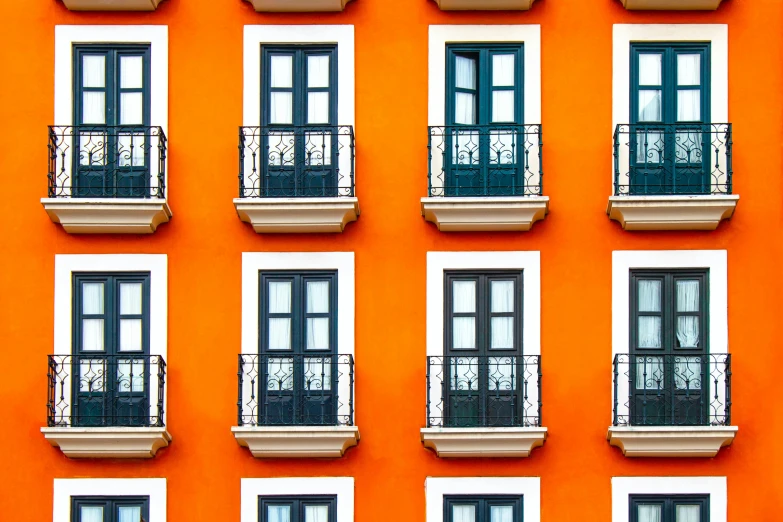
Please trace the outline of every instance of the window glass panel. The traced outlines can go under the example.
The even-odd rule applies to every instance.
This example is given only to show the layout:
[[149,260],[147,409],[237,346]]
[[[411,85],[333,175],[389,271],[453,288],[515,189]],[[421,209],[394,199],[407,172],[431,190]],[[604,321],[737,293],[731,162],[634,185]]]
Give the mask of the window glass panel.
[[105,359],[86,359],[80,358],[79,365],[79,392],[92,393],[103,392],[105,387]]
[[292,285],[290,281],[284,281],[280,282],[276,281],[271,281],[268,283],[269,301],[269,313],[275,314],[282,313],[291,313],[291,292]]
[[323,317],[321,318],[307,318],[307,350],[324,350],[329,349],[329,318]]
[[135,392],[144,392],[144,361],[139,359],[122,359],[118,360],[117,371],[117,376],[118,390],[120,393]]
[[98,315],[104,313],[104,283],[82,283],[82,313],[88,315]]
[[291,350],[291,318],[270,318],[268,322],[269,327],[268,340],[268,350]]
[[452,349],[458,350],[461,349],[475,349],[476,345],[475,318],[473,317],[454,317],[452,321],[453,326],[452,331],[453,340],[452,343]]
[[677,71],[678,85],[682,86],[689,85],[700,85],[701,63],[701,54],[677,54]]
[[452,522],[476,522],[476,509],[474,505],[452,505]]
[[139,92],[123,92],[121,95],[120,120],[120,124],[125,125],[139,125],[143,124],[143,93]]
[[304,522],[329,522],[328,517],[329,511],[328,506],[324,505],[306,505],[305,508],[305,518]]
[[106,160],[106,151],[107,137],[105,133],[101,132],[84,132],[80,134],[80,142],[79,159],[81,165],[104,165]]
[[80,522],[103,522],[104,515],[102,506],[80,506],[80,510],[79,514],[80,518]]
[[491,317],[491,349],[514,349],[514,337],[513,333],[514,327],[514,317]]
[[661,312],[661,301],[662,281],[658,280],[638,280],[638,310],[641,312]]
[[492,83],[494,87],[505,86],[514,86],[515,82],[514,74],[515,66],[515,54],[495,54],[492,58]]
[[142,314],[142,293],[143,285],[140,283],[120,283],[120,313],[123,315],[138,315]]
[[676,522],[701,522],[701,507],[698,505],[684,505],[676,505]]
[[329,313],[329,281],[308,281],[306,285],[307,289],[307,313]]
[[289,55],[272,55],[270,58],[270,86],[273,88],[292,88],[293,84],[293,56]]
[[453,281],[452,286],[453,313],[475,313],[476,303],[476,281]]
[[514,122],[514,112],[515,102],[514,91],[510,90],[492,91],[492,122]]
[[292,106],[293,96],[291,92],[272,92],[270,95],[270,124],[292,124]]
[[702,373],[702,357],[675,357],[674,378],[676,388],[682,390],[697,390],[701,389]]
[[661,90],[639,90],[639,107],[638,120],[641,122],[660,122],[662,119]]
[[494,165],[503,164],[507,165],[516,163],[516,158],[519,146],[517,142],[517,131],[499,131],[491,130],[489,138],[489,159],[490,165]]
[[677,318],[677,330],[676,335],[680,347],[685,348],[697,348],[699,344],[699,335],[700,331],[699,324],[699,318],[695,316],[681,316]]
[[331,390],[331,358],[325,357],[310,357],[305,359],[304,372],[304,387],[306,390],[317,391],[321,390],[326,391]]
[[329,87],[329,68],[330,57],[327,55],[309,55],[307,61],[307,78],[308,88],[322,88]]
[[662,506],[658,505],[640,504],[637,507],[637,516],[638,522],[662,522]]
[[312,166],[331,165],[331,154],[332,150],[331,145],[331,136],[329,129],[324,131],[312,133],[305,133],[305,164]]
[[637,131],[637,162],[655,164],[659,163],[663,160],[664,150],[664,144],[663,133],[646,129]]
[[662,84],[662,54],[639,54],[639,85],[657,86]]
[[142,319],[121,319],[120,324],[120,351],[141,351],[143,347],[142,342],[142,337],[143,325]]
[[143,56],[121,56],[120,61],[120,85],[122,89],[139,89],[143,88]]
[[663,359],[660,357],[636,357],[636,389],[659,390],[664,388],[664,372]]
[[329,92],[308,92],[308,123],[313,124],[329,124]]
[[476,124],[475,95],[470,93],[457,92],[455,95],[455,124]]
[[124,133],[119,135],[117,144],[118,150],[118,158],[120,166],[145,166],[145,160],[146,142],[144,133]]
[[696,121],[700,121],[701,115],[700,90],[678,90],[678,107],[677,120],[683,122]]
[[82,55],[82,86],[88,88],[101,88],[105,87],[105,81],[106,77],[105,70],[105,56],[101,55]]
[[137,506],[118,506],[118,522],[141,522],[141,507]]
[[270,391],[288,391],[293,390],[293,358],[269,358],[267,364],[266,389]]
[[640,316],[638,319],[638,344],[639,348],[662,348],[662,330],[661,317],[657,316]]
[[488,381],[488,389],[491,391],[502,391],[515,390],[518,376],[516,364],[518,360],[514,357],[488,357],[487,375]]
[[490,522],[513,522],[513,506],[490,506]]
[[83,91],[82,110],[82,124],[105,124],[105,93],[103,92]]
[[514,281],[491,281],[491,313],[510,313],[514,311]]
[[88,351],[93,352],[100,351],[104,351],[104,319],[82,319],[82,351]]
[[449,370],[451,390],[461,390],[465,391],[478,389],[478,359],[474,357],[460,357],[458,358],[452,358]]
[[461,56],[455,56],[455,85],[457,88],[474,90],[476,89],[476,61],[477,60]]

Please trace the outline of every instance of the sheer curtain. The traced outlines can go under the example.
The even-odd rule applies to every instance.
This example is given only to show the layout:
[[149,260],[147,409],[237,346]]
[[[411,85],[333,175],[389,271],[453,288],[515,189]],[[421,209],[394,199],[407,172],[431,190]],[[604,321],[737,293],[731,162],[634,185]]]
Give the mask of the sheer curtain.
[[[515,83],[514,73],[515,69],[515,54],[496,54],[492,56],[492,83],[493,87],[513,87]],[[514,122],[515,108],[515,94],[513,89],[493,90],[492,95],[492,122],[496,123],[509,122]]]
[[[514,349],[514,317],[491,317],[491,349]],[[514,310],[514,281],[491,281],[491,313],[512,313]]]
[[[699,280],[685,281],[677,281],[676,285],[677,295],[677,312],[699,312]],[[695,316],[679,316],[677,322],[677,338],[681,347],[686,348],[696,348],[699,344],[699,318]]]
[[[700,86],[700,79],[701,57],[699,54],[677,54],[677,81],[678,87],[687,86]],[[683,89],[679,88],[677,93],[678,97],[678,121],[699,121],[701,118],[701,98],[699,89]]]
[[315,506],[310,505],[305,507],[304,522],[329,522],[328,517],[329,511],[328,506],[323,505],[319,505]]
[[701,522],[701,511],[700,506],[696,505],[676,505],[676,522]]
[[[306,283],[307,291],[307,314],[324,314],[329,312],[329,281],[310,281]],[[307,317],[307,342],[306,346],[308,350],[319,349],[329,349],[329,319],[326,317]]]
[[452,522],[475,522],[476,518],[475,510],[475,506],[471,505],[452,505]]
[[141,522],[141,508],[138,506],[118,506],[118,522]]
[[[638,316],[638,342],[640,348],[662,348],[662,325],[660,316]],[[639,280],[637,296],[638,300],[638,312],[661,312],[661,290],[662,282],[659,280]]]
[[[452,284],[452,301],[453,311],[455,314],[466,313],[475,313],[476,301],[476,281],[454,281]],[[453,317],[452,324],[452,349],[474,349],[476,345],[475,317]]]
[[513,506],[490,506],[490,522],[513,522]]
[[80,514],[80,522],[103,522],[103,507],[99,506],[81,506],[79,516]]
[[638,522],[662,522],[662,510],[660,505],[637,505]]
[[[474,59],[461,56],[455,56],[455,86],[459,89],[476,90],[476,60]],[[457,92],[455,98],[455,123],[460,124],[476,124],[476,97],[475,93]]]
[[316,391],[327,391],[331,389],[331,359],[327,357],[310,357],[305,359],[304,376],[304,387],[309,390]]
[[[143,348],[142,337],[142,319],[128,318],[120,318],[120,351],[141,351]],[[119,285],[120,295],[120,315],[142,315],[142,292],[143,288],[142,283],[122,283]]]
[[[268,284],[269,314],[291,314],[291,281],[270,281]],[[268,323],[268,346],[270,350],[291,350],[291,318],[271,317]]]
[[267,522],[291,522],[291,510],[290,506],[267,506]]
[[[82,350],[100,352],[104,351],[104,319],[98,318],[82,319]],[[104,283],[82,283],[82,313],[85,315],[102,315],[104,312]]]
[[664,369],[662,357],[652,357],[644,356],[636,358],[636,389],[658,390],[663,388],[664,384]]
[[[312,55],[307,57],[307,77],[308,89],[313,88],[329,88],[329,62],[330,60],[328,55]],[[313,124],[329,124],[329,92],[317,91],[315,92],[308,92],[308,123]]]

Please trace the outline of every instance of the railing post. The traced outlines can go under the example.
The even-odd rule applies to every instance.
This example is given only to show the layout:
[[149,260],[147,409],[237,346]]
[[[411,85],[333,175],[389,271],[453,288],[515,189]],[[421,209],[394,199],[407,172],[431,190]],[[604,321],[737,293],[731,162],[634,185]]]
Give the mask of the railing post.
[[539,142],[538,151],[539,179],[539,190],[538,195],[543,195],[543,179],[544,175],[543,162],[543,144],[542,131],[542,127],[540,124],[536,126],[538,134],[538,144]]
[[614,427],[618,425],[618,382],[619,374],[618,368],[619,360],[618,362],[619,354],[616,354],[613,361],[613,423]]
[[431,372],[430,374],[431,361],[431,357],[428,356],[426,359],[426,417],[426,427],[431,427],[430,414],[430,403],[431,399],[430,384]]
[[244,152],[245,136],[243,127],[239,127],[239,139],[238,143],[239,159],[238,179],[239,189],[239,198],[245,197],[244,190]]
[[[432,135],[432,127],[428,127],[428,142],[427,146],[428,152],[428,197],[432,197]],[[429,367],[429,360],[428,362],[428,369]]]
[[731,397],[731,377],[732,373],[731,368],[731,354],[726,354],[724,371],[727,373],[725,378],[726,384],[726,394],[725,417],[725,424],[723,425],[730,426],[731,424],[731,408],[732,404]]
[[237,416],[238,426],[243,426],[242,404],[243,396],[243,381],[244,363],[243,356],[241,353],[238,357],[238,372],[237,370],[238,383]]
[[[614,159],[614,195],[620,195],[619,180],[619,172],[620,168],[619,161],[619,144],[621,129],[621,125],[617,124],[614,135],[613,153]],[[615,357],[615,367],[618,362]],[[630,179],[629,184],[630,186]]]
[[538,422],[537,426],[539,427],[543,426],[542,411],[542,379],[541,356],[537,354],[536,358],[538,374]]

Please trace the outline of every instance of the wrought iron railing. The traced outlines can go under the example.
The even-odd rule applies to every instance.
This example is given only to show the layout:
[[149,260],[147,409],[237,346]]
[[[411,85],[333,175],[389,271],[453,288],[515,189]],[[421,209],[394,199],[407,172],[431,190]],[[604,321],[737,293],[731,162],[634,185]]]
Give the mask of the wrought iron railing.
[[728,426],[731,421],[731,358],[728,354],[688,355],[616,354],[614,360],[614,394],[613,425],[618,426],[670,426],[685,425],[708,426]]
[[704,194],[719,195],[732,193],[732,124],[716,124],[688,123],[668,124],[642,123],[617,125],[614,136],[614,193],[619,196],[630,195],[693,195]]
[[263,127],[239,127],[239,198],[268,197],[273,198],[330,197],[354,197],[354,178],[355,140],[352,126],[263,126]]
[[49,355],[48,360],[48,382],[47,425],[51,427],[116,427],[120,426],[137,427],[164,426],[164,391],[166,366],[162,356],[128,354],[109,356],[97,354],[85,355]]
[[428,193],[430,197],[536,196],[543,194],[543,182],[541,125],[494,124],[490,125],[462,125],[429,127],[428,146],[429,163],[428,176]]
[[354,364],[352,355],[341,354],[307,355],[263,355],[239,354],[237,415],[239,426],[263,426],[316,425],[349,426],[353,425]]
[[76,126],[49,126],[49,139],[48,198],[165,198],[165,178],[167,139],[161,127],[151,126],[113,126],[80,125]]
[[541,427],[541,381],[540,356],[535,355],[521,356],[466,356],[431,356],[427,358],[427,427]]

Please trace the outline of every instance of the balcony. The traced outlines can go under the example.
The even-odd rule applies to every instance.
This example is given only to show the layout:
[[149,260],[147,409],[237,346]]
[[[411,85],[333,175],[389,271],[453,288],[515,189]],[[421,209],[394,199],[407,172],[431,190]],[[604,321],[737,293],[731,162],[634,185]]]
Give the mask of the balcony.
[[351,0],[249,0],[256,12],[334,12],[344,11],[346,4]]
[[721,0],[621,0],[625,8],[629,10],[716,10],[721,3]]
[[317,233],[342,232],[347,223],[357,220],[359,213],[359,204],[354,192],[354,135],[352,126],[296,126],[292,127],[269,126],[265,127],[241,127],[239,131],[239,197],[234,200],[236,210],[241,220],[251,224],[257,233]]
[[48,359],[48,376],[47,426],[41,429],[46,439],[70,458],[152,458],[159,449],[168,445],[171,439],[164,422],[164,392],[166,364],[161,356],[131,354],[116,356],[96,355],[51,355]]
[[487,125],[483,126],[451,126],[429,127],[429,146],[428,197],[421,198],[421,210],[425,220],[435,223],[440,231],[528,231],[536,221],[543,219],[548,212],[549,198],[541,195],[543,186],[541,125]]
[[435,0],[441,10],[529,10],[532,6],[534,0]]
[[540,356],[467,356],[428,356],[427,381],[427,427],[421,429],[421,439],[425,447],[434,450],[439,457],[527,457],[534,448],[543,445],[548,431],[541,423],[541,385]]
[[254,457],[263,458],[288,457],[341,457],[347,449],[359,443],[359,430],[354,424],[353,396],[354,392],[354,364],[352,355],[256,355],[240,354],[239,358],[238,381],[238,426],[231,429],[240,446],[248,448]]
[[714,457],[722,447],[731,445],[738,428],[731,425],[731,358],[729,354],[689,355],[639,355],[617,354],[614,359],[614,398],[613,425],[609,429],[607,437],[611,445],[620,447],[626,457]]
[[618,125],[614,135],[614,195],[609,198],[607,213],[611,219],[618,221],[625,230],[714,230],[723,219],[731,219],[740,196],[732,195],[732,124],[647,124]]
[[163,0],[63,0],[64,5],[70,10],[75,11],[154,11]]
[[48,197],[40,200],[53,223],[60,223],[67,233],[125,233],[144,234],[153,233],[159,225],[169,221],[171,214],[165,195],[166,137],[161,127],[123,126],[49,126],[49,152]]

